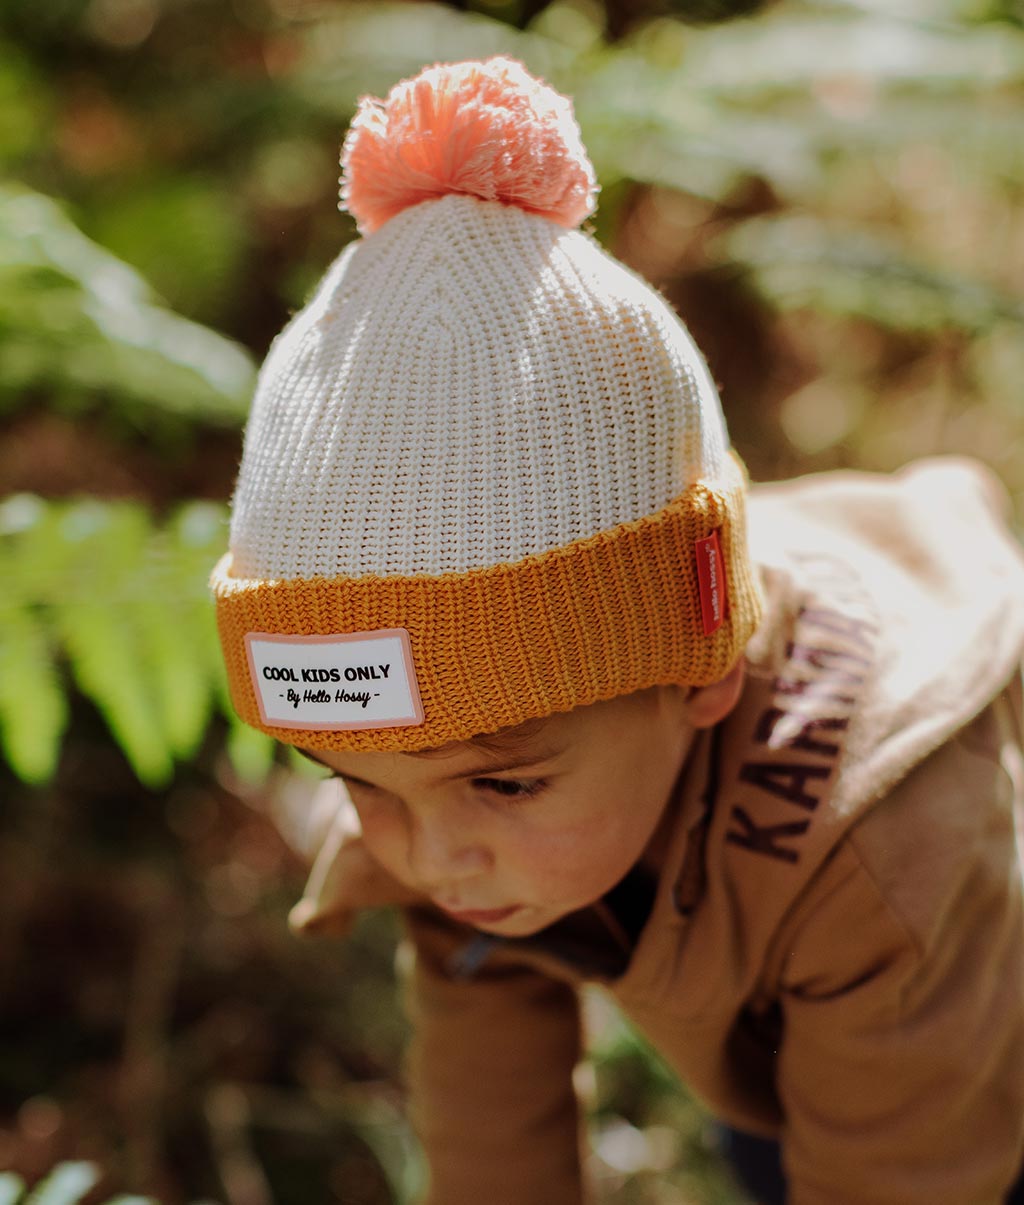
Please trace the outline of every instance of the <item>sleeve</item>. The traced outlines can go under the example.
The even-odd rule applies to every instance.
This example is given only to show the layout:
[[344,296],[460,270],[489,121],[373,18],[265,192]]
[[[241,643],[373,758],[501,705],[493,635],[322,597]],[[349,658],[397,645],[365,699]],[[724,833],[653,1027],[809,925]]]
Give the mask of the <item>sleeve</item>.
[[430,1176],[426,1205],[577,1205],[584,1200],[580,1159],[580,1125],[572,1076],[581,1048],[579,1010],[574,988],[501,955],[488,960],[470,979],[460,979],[450,971],[452,955],[467,943],[467,932],[426,909],[409,909],[405,917],[415,959],[406,979],[407,1006],[413,1030],[409,1053],[408,1070],[411,1118],[427,1158]]
[[1001,765],[991,716],[927,760],[851,836],[821,873],[787,930],[781,993],[783,1024],[777,1080],[785,1119],[783,1150],[791,1205],[1000,1205],[1020,1172],[1024,1147],[1024,926],[1020,861],[1013,822],[1024,801],[1021,779]]

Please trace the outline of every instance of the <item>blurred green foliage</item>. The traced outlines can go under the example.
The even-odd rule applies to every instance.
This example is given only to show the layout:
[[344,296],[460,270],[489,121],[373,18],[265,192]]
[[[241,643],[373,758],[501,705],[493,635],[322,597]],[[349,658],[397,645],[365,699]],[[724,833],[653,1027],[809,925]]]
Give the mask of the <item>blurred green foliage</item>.
[[[77,688],[99,708],[140,780],[151,788],[168,785],[175,762],[193,759],[205,734],[214,702],[234,725],[206,583],[211,564],[222,550],[227,522],[223,508],[204,502],[184,503],[159,527],[145,508],[134,502],[89,499],[55,503],[32,495],[15,495],[0,503],[0,571],[11,585],[0,604],[5,639],[0,644],[0,733],[9,763],[27,782],[47,782],[55,771],[67,713],[58,661],[65,663]],[[271,741],[254,732],[235,743],[239,771],[250,778],[268,771]]]
[[[256,362],[355,229],[336,211],[337,151],[359,95],[381,93],[426,62],[509,52],[571,95],[603,188],[592,231],[677,305],[719,379],[733,437],[757,479],[832,467],[893,468],[916,454],[968,452],[988,460],[1024,514],[1024,11],[1019,0],[470,0],[452,4],[346,2],[344,0],[47,0],[45,4],[0,3],[0,792],[13,804],[9,822],[0,823],[0,866],[14,887],[4,921],[10,950],[41,940],[48,906],[64,917],[87,905],[98,909],[106,935],[124,911],[158,932],[153,963],[185,978],[167,981],[167,995],[193,992],[210,1009],[218,966],[265,983],[268,965],[305,1010],[299,1030],[312,1037],[301,1067],[277,1051],[271,1035],[294,1017],[275,999],[240,1072],[225,1054],[222,1090],[204,1097],[190,1076],[195,1018],[170,1015],[163,1041],[187,1052],[164,1087],[168,1117],[154,1106],[127,1139],[122,1179],[134,1169],[169,1205],[209,1192],[210,1165],[254,1146],[282,1202],[315,1174],[342,1176],[346,1205],[409,1201],[421,1175],[396,1088],[400,1023],[382,1002],[393,988],[386,947],[395,933],[371,920],[346,948],[359,974],[343,974],[339,963],[312,997],[302,996],[315,959],[295,952],[279,921],[286,909],[278,879],[298,875],[267,830],[255,837],[231,802],[266,780],[282,756],[235,720],[227,698],[205,580],[226,544],[226,509]],[[617,1205],[736,1202],[701,1113],[628,1028],[598,1004],[589,1074],[593,1168],[604,1200]],[[104,874],[158,878],[163,909],[188,899],[189,922],[161,921],[138,903],[137,883],[104,894]],[[11,1052],[4,1107],[59,1091]],[[102,1009],[103,979],[90,980],[76,1022],[84,1035]],[[23,1024],[51,990],[28,973],[18,981]],[[50,859],[82,859],[62,912]],[[30,1201],[80,1200],[83,1171],[54,1173],[54,1195]],[[32,1145],[15,1123],[0,1122],[0,1160]],[[238,1095],[234,1083],[263,1074],[274,1090]],[[0,1178],[11,1201],[23,1186]]]
[[99,394],[105,406],[121,410],[142,426],[157,426],[161,413],[173,413],[191,421],[237,426],[244,418],[254,375],[251,357],[241,348],[203,326],[190,322],[159,304],[140,274],[80,233],[53,201],[30,191],[0,188],[0,328],[3,354],[0,360],[0,407],[4,412],[40,400],[56,409],[79,408]]
[[[67,1162],[59,1165],[31,1192],[25,1195],[25,1186],[21,1178],[11,1173],[0,1173],[0,1205],[78,1205],[100,1177],[94,1165],[84,1162]],[[106,1205],[157,1205],[151,1198],[121,1195],[108,1201]]]

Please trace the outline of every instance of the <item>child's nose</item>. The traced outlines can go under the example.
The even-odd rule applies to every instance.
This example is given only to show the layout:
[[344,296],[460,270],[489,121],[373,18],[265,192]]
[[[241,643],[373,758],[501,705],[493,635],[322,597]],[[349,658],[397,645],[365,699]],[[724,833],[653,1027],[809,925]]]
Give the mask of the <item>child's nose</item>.
[[473,878],[491,868],[492,858],[485,847],[465,832],[464,827],[434,815],[427,818],[412,818],[409,828],[408,862],[415,879],[424,889],[431,891]]

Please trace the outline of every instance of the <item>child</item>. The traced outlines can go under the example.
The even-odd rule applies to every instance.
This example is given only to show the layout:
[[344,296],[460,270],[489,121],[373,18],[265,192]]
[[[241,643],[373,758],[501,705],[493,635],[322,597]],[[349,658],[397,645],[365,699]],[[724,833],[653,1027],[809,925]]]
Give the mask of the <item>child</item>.
[[576,988],[600,982],[728,1129],[729,1149],[761,1198],[803,1205],[994,1205],[1009,1198],[1024,1160],[1024,893],[1016,831],[1024,798],[1020,670],[1024,645],[1024,563],[1005,530],[1001,489],[982,469],[960,459],[925,462],[889,478],[843,472],[752,490],[729,443],[714,386],[686,331],[657,294],[574,228],[593,208],[595,183],[567,102],[508,59],[435,67],[361,108],[345,145],[343,197],[365,237],[347,249],[272,348],[259,380],[234,503],[230,551],[214,574],[220,630],[235,704],[246,721],[303,750],[343,779],[347,794],[293,919],[298,929],[341,929],[354,908],[400,902],[412,944],[410,1092],[437,1205],[569,1205],[583,1198],[572,1071],[580,1050]]

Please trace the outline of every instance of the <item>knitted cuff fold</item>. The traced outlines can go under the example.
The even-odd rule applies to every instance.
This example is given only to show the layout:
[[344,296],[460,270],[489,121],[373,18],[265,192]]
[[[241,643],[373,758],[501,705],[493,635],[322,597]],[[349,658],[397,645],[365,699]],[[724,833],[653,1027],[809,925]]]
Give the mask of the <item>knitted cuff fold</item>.
[[[413,751],[432,748],[659,684],[707,685],[728,675],[755,629],[762,610],[761,589],[746,554],[744,467],[733,453],[724,482],[697,482],[657,513],[525,560],[456,575],[260,581],[233,577],[230,553],[219,562],[212,577],[219,629],[233,701],[242,719],[281,741],[314,749]],[[335,669],[317,671],[326,686],[314,690],[296,682],[296,720],[283,727],[264,707],[267,687],[248,648],[255,636],[313,638],[325,658],[357,636],[382,648],[402,634],[404,666],[416,705],[375,717],[376,694],[340,715],[335,700],[346,698]]]

